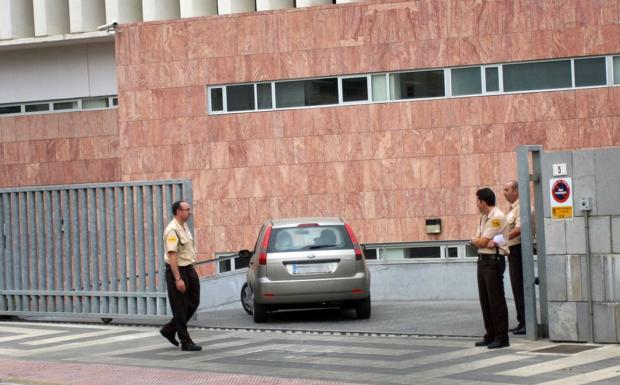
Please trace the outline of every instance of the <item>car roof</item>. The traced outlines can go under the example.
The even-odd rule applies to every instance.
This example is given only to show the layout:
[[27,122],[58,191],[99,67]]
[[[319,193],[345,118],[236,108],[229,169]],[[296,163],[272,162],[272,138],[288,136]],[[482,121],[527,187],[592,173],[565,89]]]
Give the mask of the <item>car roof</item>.
[[338,217],[301,217],[299,218],[290,218],[274,219],[270,221],[274,228],[289,227],[293,227],[301,224],[312,223],[316,223],[319,225],[345,225],[342,219]]

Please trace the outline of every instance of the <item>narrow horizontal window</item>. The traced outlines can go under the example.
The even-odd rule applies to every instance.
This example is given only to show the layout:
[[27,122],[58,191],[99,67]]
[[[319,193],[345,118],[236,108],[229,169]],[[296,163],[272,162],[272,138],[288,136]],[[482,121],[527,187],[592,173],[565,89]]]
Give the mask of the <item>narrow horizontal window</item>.
[[57,102],[53,103],[53,110],[57,111],[60,110],[68,110],[77,109],[78,105],[77,101],[67,101],[63,102]]
[[412,248],[404,248],[404,258],[441,258],[441,247],[414,247]]
[[471,67],[469,68],[460,68],[451,70],[452,88],[452,94],[456,96],[480,94],[482,93],[481,76],[481,72],[480,67]]
[[347,102],[368,101],[368,90],[367,77],[358,77],[356,78],[348,78],[342,79],[342,86],[343,102]]
[[276,99],[276,108],[296,107],[338,104],[338,78],[323,78],[319,79],[279,82],[275,83]]
[[570,60],[564,60],[560,61],[541,62],[533,63],[509,64],[503,65],[503,75],[504,91],[507,92],[568,88],[572,88],[571,65]]
[[223,111],[223,95],[222,88],[212,88],[210,91],[211,110],[215,112]]
[[486,88],[486,92],[498,92],[499,90],[499,76],[498,71],[499,73],[498,67],[487,67],[486,69],[485,67]]
[[595,86],[606,85],[607,81],[606,76],[606,65],[604,56],[598,58],[574,59],[575,81],[575,87]]
[[272,109],[272,98],[271,83],[261,83],[257,85],[258,110],[259,109]]
[[379,74],[377,75],[372,75],[371,79],[372,85],[372,95],[373,101],[379,102],[380,101],[387,101],[388,97],[387,84],[387,78],[386,74]]
[[21,106],[19,105],[15,105],[17,106],[0,106],[0,115],[7,114],[12,114],[21,113]]
[[254,84],[245,84],[241,85],[227,86],[226,91],[227,111],[246,111],[255,109],[254,94]]
[[107,98],[95,98],[93,99],[86,99],[82,101],[82,109],[86,110],[89,109],[98,109],[105,108],[109,107],[109,99]]
[[613,72],[614,84],[620,84],[620,56],[614,56],[613,59]]
[[36,112],[49,111],[49,103],[42,103],[40,104],[33,104],[25,105],[25,112]]
[[421,71],[415,72],[390,74],[390,85],[391,99],[396,100],[422,98],[441,97],[445,96],[444,75],[444,70],[435,70],[431,71]]

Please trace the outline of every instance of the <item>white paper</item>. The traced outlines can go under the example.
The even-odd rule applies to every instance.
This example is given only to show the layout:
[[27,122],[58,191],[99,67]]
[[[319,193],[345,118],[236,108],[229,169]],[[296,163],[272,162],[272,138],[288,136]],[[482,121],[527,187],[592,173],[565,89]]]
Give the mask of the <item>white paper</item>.
[[493,241],[499,246],[503,246],[506,242],[503,236],[503,234],[499,234],[493,237]]

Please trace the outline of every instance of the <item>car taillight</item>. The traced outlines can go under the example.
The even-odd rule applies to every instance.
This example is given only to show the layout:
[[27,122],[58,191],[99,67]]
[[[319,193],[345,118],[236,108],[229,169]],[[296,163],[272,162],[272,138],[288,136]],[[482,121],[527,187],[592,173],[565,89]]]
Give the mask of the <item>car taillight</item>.
[[266,229],[261,248],[259,256],[259,265],[266,265],[267,259],[267,251],[272,230],[272,229],[271,225]]
[[345,227],[353,244],[356,260],[362,260],[363,254],[363,253],[355,235],[351,227],[348,223],[347,224],[346,222]]

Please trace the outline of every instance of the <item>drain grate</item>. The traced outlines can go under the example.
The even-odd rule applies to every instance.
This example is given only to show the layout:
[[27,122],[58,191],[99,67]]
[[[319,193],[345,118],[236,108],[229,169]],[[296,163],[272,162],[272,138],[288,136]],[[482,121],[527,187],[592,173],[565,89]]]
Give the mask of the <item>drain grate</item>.
[[558,345],[550,347],[531,351],[533,353],[544,353],[565,354],[574,354],[585,351],[598,348],[601,346],[572,345]]

